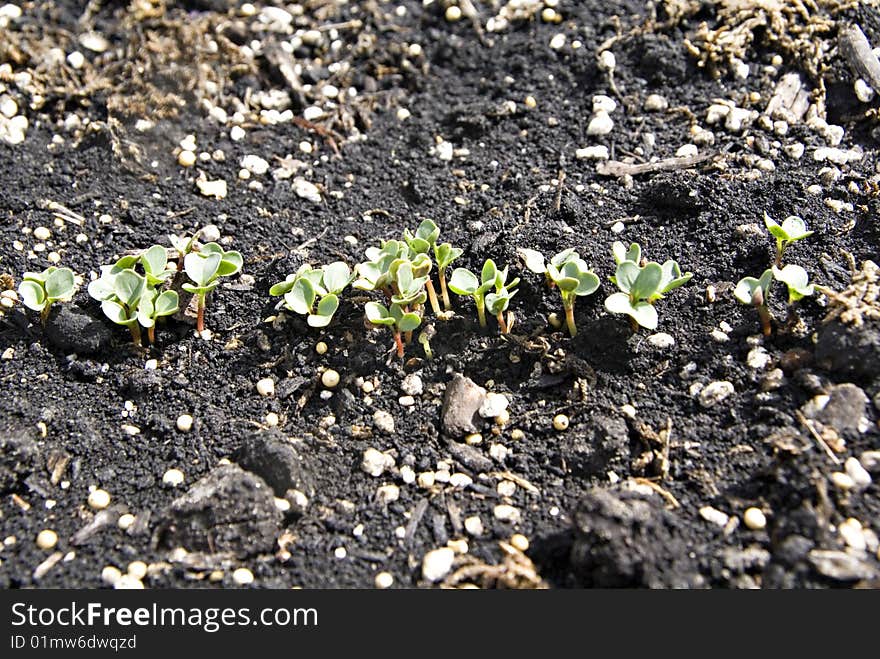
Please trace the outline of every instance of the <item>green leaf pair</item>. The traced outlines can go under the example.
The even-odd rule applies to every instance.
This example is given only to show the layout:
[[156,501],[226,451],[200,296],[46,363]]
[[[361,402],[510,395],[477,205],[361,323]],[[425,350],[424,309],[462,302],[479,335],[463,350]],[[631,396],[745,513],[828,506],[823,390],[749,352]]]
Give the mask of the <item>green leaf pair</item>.
[[348,265],[341,261],[337,261],[316,269],[307,263],[300,267],[298,271],[270,288],[270,295],[283,297],[284,307],[298,314],[307,316],[309,326],[319,328],[328,326],[339,306],[339,296],[353,280],[353,275]]
[[484,263],[479,278],[472,272],[464,268],[457,268],[453,271],[448,285],[450,290],[459,295],[472,297],[474,299],[481,327],[487,327],[485,312],[487,305],[491,313],[497,316],[502,327],[502,332],[506,333],[508,329],[502,315],[508,307],[510,301],[517,291],[512,290],[520,283],[520,278],[515,278],[508,283],[508,267],[499,270],[493,260],[487,259]]
[[570,336],[574,337],[578,333],[574,317],[574,307],[576,298],[593,294],[599,287],[600,281],[597,275],[591,271],[588,265],[573,248],[566,249],[553,256],[548,263],[540,252],[524,248],[519,250],[519,254],[528,269],[537,274],[543,274],[547,283],[551,288],[555,287],[559,290],[566,316],[566,323]]
[[813,231],[807,231],[805,222],[801,218],[794,216],[790,216],[783,220],[781,226],[764,211],[764,222],[766,227],[770,233],[776,240],[776,266],[781,268],[783,255],[785,250],[790,244],[808,237],[814,233]]
[[40,272],[25,272],[18,289],[23,303],[28,308],[41,313],[41,318],[45,321],[52,304],[56,302],[70,301],[76,289],[74,274],[69,268],[59,268],[51,266]]
[[617,265],[615,276],[611,279],[621,291],[606,297],[605,306],[609,312],[628,315],[636,324],[649,330],[656,329],[659,319],[654,303],[666,294],[688,282],[693,276],[691,272],[682,273],[678,263],[673,260],[667,260],[662,265],[653,261],[641,266],[641,248],[637,243],[633,243],[627,248],[623,243],[615,242],[611,248]]

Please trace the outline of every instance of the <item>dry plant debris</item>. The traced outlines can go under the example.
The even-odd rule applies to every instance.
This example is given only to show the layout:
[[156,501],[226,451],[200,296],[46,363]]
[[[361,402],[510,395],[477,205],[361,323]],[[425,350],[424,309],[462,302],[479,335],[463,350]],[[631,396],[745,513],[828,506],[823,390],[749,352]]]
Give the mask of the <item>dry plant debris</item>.
[[[829,39],[838,29],[837,17],[843,12],[857,7],[860,3],[856,0],[712,0],[708,2],[693,0],[666,0],[663,7],[671,20],[678,22],[692,17],[709,5],[714,9],[715,21],[701,21],[692,37],[685,40],[686,47],[698,60],[699,66],[707,68],[716,76],[727,70],[735,72],[749,57],[750,51],[761,49],[777,50],[784,56],[791,57],[812,79],[819,80],[826,69],[829,52],[834,45]],[[876,0],[867,0],[868,4],[877,5]]]
[[836,319],[845,324],[860,328],[866,320],[880,320],[880,268],[872,261],[868,260],[863,263],[862,271],[854,273],[850,287],[839,293],[823,288],[822,292],[829,298],[829,312],[824,319],[826,323]]
[[521,551],[508,542],[500,541],[499,545],[504,553],[502,561],[496,565],[491,565],[471,555],[461,556],[461,566],[443,581],[443,588],[463,588],[475,586],[485,589],[491,588],[500,589],[547,589],[548,585],[539,575],[533,562]]

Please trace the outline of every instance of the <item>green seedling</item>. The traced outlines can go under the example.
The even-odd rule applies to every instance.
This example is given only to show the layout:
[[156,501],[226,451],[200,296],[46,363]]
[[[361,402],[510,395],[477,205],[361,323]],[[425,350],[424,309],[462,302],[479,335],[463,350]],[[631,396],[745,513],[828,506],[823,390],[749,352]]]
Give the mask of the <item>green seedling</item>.
[[179,294],[173,290],[160,291],[156,288],[148,284],[140,298],[137,308],[137,322],[146,329],[149,342],[155,345],[155,329],[156,323],[159,318],[170,316],[176,313],[179,309]]
[[356,268],[357,277],[352,285],[357,289],[369,291],[375,290],[384,292],[387,301],[394,294],[393,285],[394,278],[390,268],[394,262],[400,260],[408,260],[410,250],[404,241],[393,240],[384,241],[381,248],[371,247],[367,249],[365,253],[368,260],[359,264]]
[[635,332],[640,326],[650,330],[656,329],[658,322],[658,316],[654,303],[662,298],[666,294],[688,282],[694,275],[690,272],[682,273],[679,264],[673,260],[667,260],[663,264],[648,262],[641,266],[642,256],[641,248],[637,243],[633,243],[627,248],[623,243],[615,242],[612,246],[612,251],[617,267],[615,274],[611,279],[621,291],[606,298],[605,307],[609,312],[629,315]]
[[135,345],[141,345],[142,339],[139,323],[139,310],[142,296],[146,293],[147,285],[146,278],[138,274],[132,269],[119,269],[115,266],[101,266],[102,273],[100,278],[91,282],[88,287],[89,295],[101,302],[102,311],[114,323],[128,327]]
[[438,276],[444,308],[447,312],[451,310],[451,303],[448,291],[446,276],[447,268],[457,259],[463,254],[463,250],[453,246],[449,243],[443,243],[434,246],[434,254],[437,265],[438,272]]
[[402,333],[409,333],[418,328],[421,322],[421,318],[418,313],[405,311],[400,304],[392,303],[390,308],[376,302],[368,302],[365,306],[366,319],[375,326],[386,326],[390,328],[393,334],[398,357],[402,358],[404,354],[404,344],[402,338]]
[[197,318],[197,332],[204,332],[204,318],[207,295],[215,289],[219,283],[219,277],[232,275],[240,271],[244,260],[238,251],[224,251],[222,247],[216,243],[209,243],[202,246],[200,251],[187,254],[184,258],[184,271],[192,282],[182,284],[182,289],[197,296],[198,303]]
[[73,272],[67,268],[58,268],[51,266],[39,273],[35,272],[25,272],[18,291],[25,306],[40,313],[41,324],[45,324],[53,303],[70,301],[75,291],[76,286]]
[[754,306],[758,313],[764,336],[770,336],[772,332],[771,315],[768,308],[768,303],[770,286],[773,280],[773,270],[767,268],[760,278],[748,277],[742,278],[737,284],[734,291],[734,296],[743,304]]
[[599,278],[591,271],[586,263],[572,247],[558,253],[547,263],[544,256],[538,251],[527,249],[520,249],[519,254],[524,261],[528,269],[537,274],[543,274],[546,282],[550,288],[558,288],[561,296],[566,318],[566,324],[571,337],[577,336],[577,329],[574,317],[574,307],[577,297],[586,296],[595,292],[600,284]]
[[545,282],[549,288],[555,287],[556,283],[550,275],[547,269],[552,265],[557,271],[561,269],[570,261],[580,258],[578,253],[572,248],[565,249],[552,257],[548,265],[545,261],[545,257],[538,251],[525,248],[521,248],[517,251],[529,270],[537,274],[543,274],[545,277]]
[[509,301],[515,294],[513,290],[518,284],[521,279],[515,278],[507,283],[508,269],[499,270],[492,259],[487,259],[484,264],[479,279],[475,274],[464,268],[457,268],[453,271],[449,283],[449,289],[459,295],[472,297],[475,301],[480,327],[487,327],[486,316],[487,295],[492,295],[492,313],[496,313],[502,332],[506,334],[509,330],[508,323],[504,320],[503,313],[507,308]]
[[781,225],[770,218],[765,211],[764,216],[765,227],[776,240],[776,258],[775,263],[776,267],[781,267],[783,255],[785,250],[790,244],[805,238],[813,234],[813,231],[807,231],[805,223],[801,218],[794,216],[787,217]]
[[190,237],[182,236],[178,236],[174,234],[169,234],[167,236],[172,247],[177,252],[178,258],[178,272],[183,272],[184,268],[184,260],[187,255],[195,250],[196,245],[196,241],[201,231],[197,231]]
[[422,330],[419,335],[418,341],[422,345],[427,359],[429,360],[433,360],[433,353],[430,342],[434,337],[437,332],[432,324],[427,324]]
[[775,279],[785,284],[788,290],[789,295],[788,302],[790,305],[814,293],[814,286],[809,283],[809,274],[801,267],[793,264],[789,264],[780,269],[774,266],[772,270]]
[[280,305],[298,314],[307,316],[309,326],[319,328],[328,326],[339,306],[339,297],[343,291],[354,279],[348,264],[337,260],[316,270],[306,263],[295,273],[288,276],[285,280],[271,287],[270,295],[284,297]]

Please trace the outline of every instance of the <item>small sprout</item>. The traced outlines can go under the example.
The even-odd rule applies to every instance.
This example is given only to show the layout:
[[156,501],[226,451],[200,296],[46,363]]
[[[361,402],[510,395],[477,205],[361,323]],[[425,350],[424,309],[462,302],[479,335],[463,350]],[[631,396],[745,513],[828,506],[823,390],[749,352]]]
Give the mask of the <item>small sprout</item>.
[[192,237],[188,238],[185,236],[179,236],[172,234],[167,235],[172,247],[178,254],[178,271],[183,273],[184,265],[184,260],[187,255],[195,250],[197,238],[201,232],[197,231]]
[[88,291],[90,296],[100,301],[102,310],[107,317],[114,323],[128,327],[133,341],[136,345],[141,345],[141,334],[139,324],[139,305],[147,287],[146,278],[129,269],[116,270],[116,266],[102,266],[102,274],[100,278],[93,281],[89,284]]
[[776,240],[776,258],[775,265],[781,268],[783,254],[788,245],[812,235],[814,231],[807,231],[805,223],[801,218],[794,216],[787,217],[781,225],[770,218],[765,211],[764,216],[765,226],[771,234]]
[[640,326],[650,330],[656,329],[658,322],[658,314],[653,304],[658,300],[663,299],[664,295],[688,282],[694,274],[687,272],[682,274],[679,264],[673,260],[667,260],[662,265],[653,261],[640,265],[642,256],[640,246],[633,242],[628,249],[621,242],[615,242],[611,248],[617,267],[615,275],[612,280],[622,292],[614,293],[605,300],[605,307],[609,312],[629,315],[635,331]]
[[742,278],[737,284],[734,291],[734,295],[741,303],[754,306],[758,312],[764,336],[770,336],[772,332],[771,317],[767,304],[770,286],[773,280],[773,270],[767,268],[760,278],[748,277]]
[[552,261],[547,267],[546,274],[559,290],[565,312],[567,328],[571,337],[578,335],[574,316],[574,306],[577,297],[590,295],[598,289],[600,283],[598,277],[589,269],[588,265],[574,252],[563,262],[561,267],[557,267]]
[[407,229],[404,230],[404,240],[412,251],[416,254],[426,253],[435,246],[440,234],[440,229],[432,220],[426,219],[421,222],[414,235]]
[[174,315],[179,309],[179,297],[177,292],[172,290],[160,291],[154,287],[148,285],[142,295],[138,304],[137,317],[139,324],[147,329],[149,343],[155,343],[155,328],[156,322],[159,318]]
[[429,342],[434,338],[436,331],[432,324],[427,324],[422,330],[419,335],[418,341],[423,347],[427,360],[433,360],[433,352]]
[[449,243],[445,243],[434,246],[434,255],[438,270],[438,279],[439,279],[444,308],[448,312],[451,308],[451,303],[448,291],[446,276],[446,271],[453,261],[457,259],[463,254],[463,250],[453,246]]
[[503,318],[503,313],[507,308],[508,301],[516,294],[513,290],[519,283],[519,277],[507,283],[508,267],[500,271],[491,259],[487,259],[482,269],[480,278],[465,268],[456,268],[453,272],[449,282],[449,288],[458,295],[469,296],[474,298],[480,324],[484,329],[487,325],[485,312],[487,296],[491,294],[493,306],[492,312],[497,314],[502,331],[506,334],[509,329]]
[[369,322],[378,326],[386,326],[390,328],[393,334],[397,351],[398,357],[402,358],[404,354],[404,345],[402,339],[402,332],[411,332],[418,328],[421,322],[421,318],[418,313],[404,311],[400,304],[391,304],[390,309],[377,302],[368,302],[365,306],[366,317]]
[[809,283],[809,274],[801,267],[793,264],[789,264],[780,269],[774,266],[772,270],[775,279],[785,284],[788,290],[790,305],[800,300],[805,297],[813,295],[814,290],[814,286]]
[[182,288],[198,297],[197,331],[201,333],[204,329],[204,317],[207,295],[215,289],[219,283],[219,277],[232,275],[240,271],[243,263],[243,259],[240,253],[235,251],[224,251],[222,247],[216,243],[209,243],[202,246],[199,252],[191,252],[184,257],[184,270],[192,283],[183,283]]
[[297,272],[288,276],[285,280],[271,287],[269,295],[284,297],[280,305],[300,315],[306,315],[310,327],[327,327],[339,306],[339,296],[354,278],[348,265],[340,261],[336,261],[316,270],[306,263]]
[[69,301],[74,294],[76,286],[73,272],[67,268],[58,268],[51,266],[41,272],[25,272],[18,291],[25,306],[40,313],[41,322],[45,324],[53,303]]
[[529,270],[537,274],[544,274],[548,287],[553,288],[556,284],[547,270],[551,266],[558,270],[562,269],[569,261],[580,258],[578,253],[573,248],[569,248],[560,252],[551,258],[549,265],[545,263],[545,257],[539,252],[525,248],[521,248],[517,251]]

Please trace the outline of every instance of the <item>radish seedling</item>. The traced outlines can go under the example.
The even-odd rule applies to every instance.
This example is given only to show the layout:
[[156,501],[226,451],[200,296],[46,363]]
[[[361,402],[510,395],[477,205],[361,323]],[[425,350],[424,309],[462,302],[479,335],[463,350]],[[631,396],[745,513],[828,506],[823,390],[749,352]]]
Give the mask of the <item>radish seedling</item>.
[[807,231],[805,223],[801,218],[794,216],[787,217],[781,225],[770,218],[765,211],[764,216],[765,227],[776,240],[776,258],[775,263],[776,267],[781,267],[783,255],[785,250],[790,244],[805,238],[813,234],[813,231]]
[[45,324],[53,303],[69,301],[75,292],[76,286],[73,272],[67,268],[58,268],[51,266],[39,273],[35,272],[25,272],[18,291],[25,306],[40,313],[41,324]]
[[348,265],[341,261],[337,261],[316,269],[305,263],[296,273],[288,276],[285,280],[271,287],[270,295],[283,296],[283,300],[279,305],[300,315],[306,315],[309,326],[318,328],[328,326],[339,306],[339,297],[344,289],[352,282],[353,276]]
[[734,291],[734,296],[744,304],[754,306],[758,313],[764,336],[770,336],[772,332],[771,317],[767,304],[769,297],[769,289],[774,277],[772,269],[766,269],[760,278],[748,277],[742,278],[737,284]]
[[191,252],[184,257],[184,271],[192,282],[182,284],[182,289],[197,296],[198,303],[197,316],[197,332],[204,332],[204,318],[207,295],[219,285],[219,277],[232,275],[240,271],[244,260],[238,251],[225,251],[218,243],[209,243],[202,246],[198,252]]
[[667,260],[663,264],[648,262],[641,266],[642,255],[640,246],[633,242],[628,249],[623,243],[615,242],[611,248],[617,267],[613,281],[621,291],[608,296],[604,304],[609,312],[629,315],[635,331],[640,326],[650,330],[656,329],[658,322],[658,316],[654,303],[666,294],[688,282],[694,274],[687,272],[682,274],[679,264],[673,260]]
[[577,297],[590,295],[598,289],[600,282],[598,277],[591,271],[586,263],[573,248],[568,248],[553,256],[548,264],[540,252],[528,249],[520,249],[519,252],[529,270],[538,274],[544,274],[546,282],[550,288],[558,288],[561,296],[566,318],[566,324],[571,337],[578,335],[574,316],[574,307]]
[[492,313],[496,314],[503,333],[510,331],[503,313],[507,308],[509,301],[516,293],[513,289],[518,285],[520,278],[515,278],[507,283],[508,269],[499,270],[492,259],[487,259],[484,264],[479,279],[475,274],[464,268],[456,268],[453,272],[449,282],[449,289],[459,295],[472,297],[474,299],[480,324],[484,329],[487,325],[485,312],[488,296],[492,294]]
[[421,318],[418,313],[404,311],[400,304],[392,303],[389,308],[377,302],[368,302],[365,307],[366,317],[369,322],[378,326],[386,326],[390,328],[393,334],[398,357],[402,358],[404,354],[404,344],[402,338],[402,332],[411,332],[418,328],[421,322]]

